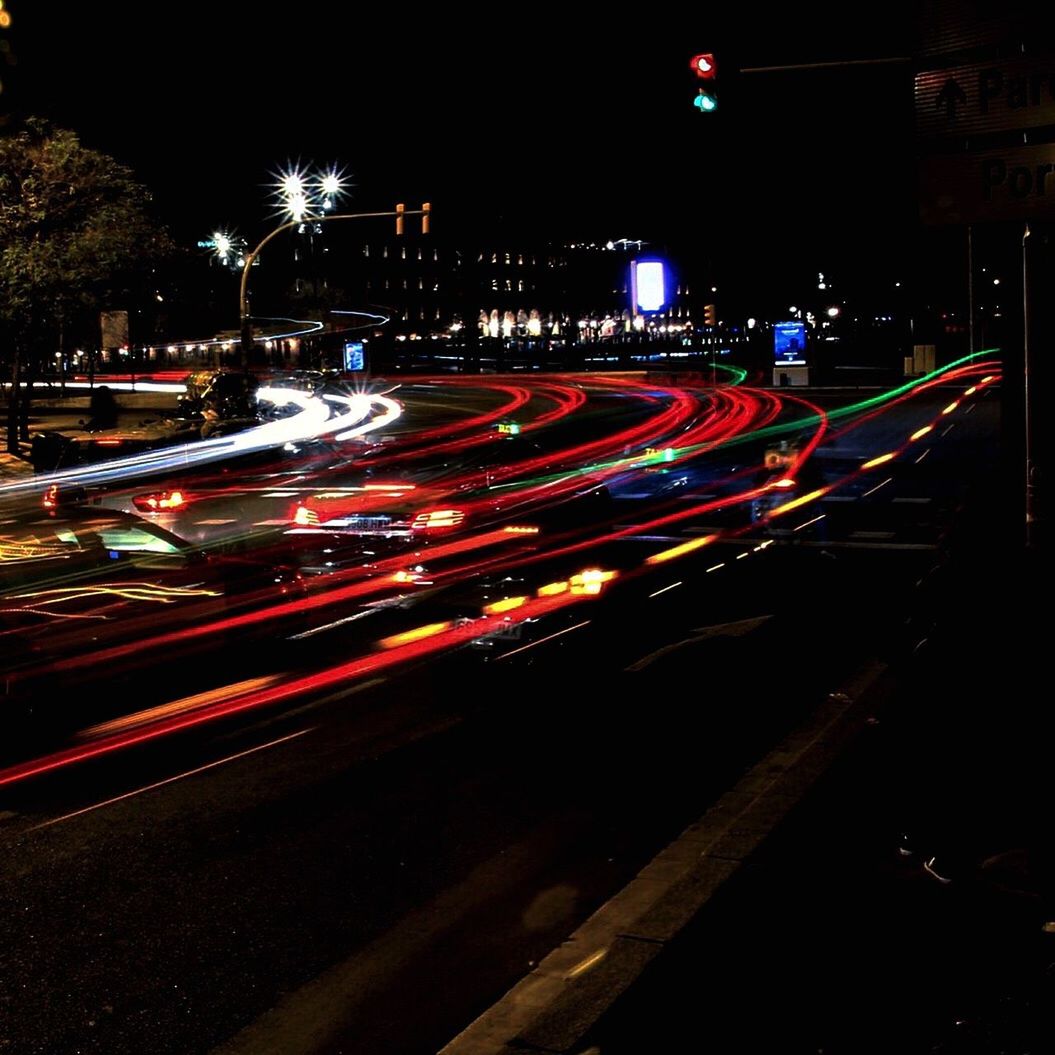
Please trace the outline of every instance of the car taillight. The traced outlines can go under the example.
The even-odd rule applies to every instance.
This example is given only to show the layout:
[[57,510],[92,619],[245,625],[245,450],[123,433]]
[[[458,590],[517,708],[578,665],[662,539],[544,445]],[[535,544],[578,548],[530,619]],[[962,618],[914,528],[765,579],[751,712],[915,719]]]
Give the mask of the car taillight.
[[186,498],[180,490],[171,490],[135,496],[132,501],[136,509],[145,512],[155,512],[176,509],[186,504]]
[[464,510],[457,509],[439,509],[435,510],[424,511],[416,515],[412,523],[412,530],[431,530],[455,527],[461,524],[465,518]]
[[317,525],[319,521],[318,515],[314,510],[302,505],[298,505],[294,513],[293,520],[294,525],[307,526]]

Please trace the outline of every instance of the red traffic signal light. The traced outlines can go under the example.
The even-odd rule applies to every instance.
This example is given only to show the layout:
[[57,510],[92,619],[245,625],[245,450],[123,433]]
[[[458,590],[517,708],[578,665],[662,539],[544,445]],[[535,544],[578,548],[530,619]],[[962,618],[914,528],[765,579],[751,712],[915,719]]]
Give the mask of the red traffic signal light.
[[713,53],[702,53],[693,56],[690,62],[690,67],[698,78],[706,80],[712,80],[716,77],[717,71],[717,67]]

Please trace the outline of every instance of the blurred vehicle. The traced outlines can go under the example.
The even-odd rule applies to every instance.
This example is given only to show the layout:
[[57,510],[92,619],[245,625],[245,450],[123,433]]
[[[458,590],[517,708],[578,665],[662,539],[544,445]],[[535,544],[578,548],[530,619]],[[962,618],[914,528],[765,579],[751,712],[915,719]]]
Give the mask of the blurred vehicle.
[[40,431],[33,436],[30,459],[36,473],[48,472],[135,454],[188,442],[207,436],[218,436],[244,430],[260,423],[256,394],[258,383],[252,375],[223,370],[208,370],[191,374],[186,383],[186,391],[179,399],[173,415],[141,420],[136,425],[119,424],[117,406],[108,387],[102,384],[93,393],[88,419],[75,428]]
[[230,552],[210,553],[141,518],[111,511],[72,508],[5,521],[0,530],[0,654],[8,689],[12,672],[26,665],[67,658],[81,651],[95,651],[120,640],[146,640],[168,629],[215,618],[299,595],[303,584],[295,568]]
[[179,399],[177,409],[181,417],[201,416],[207,407],[214,409],[220,420],[251,419],[257,416],[257,398],[258,380],[250,373],[221,369],[194,372],[186,381],[186,391]]
[[527,439],[511,437],[472,449],[438,466],[427,464],[397,472],[369,469],[347,486],[321,489],[300,498],[291,512],[288,535],[319,535],[419,543],[489,526],[504,526],[509,530],[567,529],[602,518],[610,509],[610,496],[604,482],[573,472],[560,472],[543,449]]
[[200,420],[174,419],[157,419],[142,422],[135,426],[116,426],[104,429],[92,429],[86,424],[74,429],[46,430],[34,434],[31,447],[30,460],[36,473],[48,472],[107,460],[192,441],[200,437]]

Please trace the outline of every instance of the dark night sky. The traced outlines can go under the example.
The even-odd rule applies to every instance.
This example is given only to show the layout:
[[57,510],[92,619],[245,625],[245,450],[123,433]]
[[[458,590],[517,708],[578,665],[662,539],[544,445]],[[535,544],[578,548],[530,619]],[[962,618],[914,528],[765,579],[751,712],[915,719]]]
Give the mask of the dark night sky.
[[[907,4],[851,18],[846,4],[804,3],[777,15],[756,4],[742,18],[672,14],[666,5],[621,16],[599,5],[591,18],[566,6],[505,7],[485,17],[438,10],[424,17],[405,7],[393,18],[330,4],[68,4],[54,0],[9,0],[18,77],[6,98],[78,132],[84,142],[126,161],[154,192],[159,212],[180,239],[190,240],[225,224],[250,237],[267,231],[267,175],[287,159],[343,164],[357,185],[347,207],[361,210],[432,200],[435,230],[470,211],[487,228],[502,220],[562,239],[685,237],[717,248],[720,263],[754,269],[760,259],[834,268],[853,257],[866,269],[898,260],[914,223],[911,82],[907,63],[801,73],[737,75],[741,66],[907,55],[910,24]],[[688,57],[706,49],[719,54],[721,111],[704,116],[692,110]]]

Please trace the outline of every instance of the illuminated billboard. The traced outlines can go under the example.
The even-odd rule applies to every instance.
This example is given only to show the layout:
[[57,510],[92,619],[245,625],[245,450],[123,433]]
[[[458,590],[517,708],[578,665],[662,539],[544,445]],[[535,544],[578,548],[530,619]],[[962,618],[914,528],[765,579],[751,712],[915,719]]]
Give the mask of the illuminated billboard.
[[362,341],[356,342],[346,342],[344,345],[344,370],[349,371],[362,371],[364,368],[364,346]]
[[806,365],[805,351],[806,347],[806,330],[804,322],[794,321],[775,323],[773,328],[774,342],[774,356],[776,364],[785,365]]
[[662,310],[667,302],[666,264],[658,260],[631,261],[631,288],[632,310],[636,313],[656,312]]

